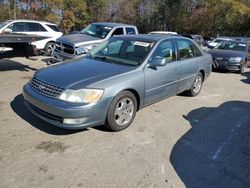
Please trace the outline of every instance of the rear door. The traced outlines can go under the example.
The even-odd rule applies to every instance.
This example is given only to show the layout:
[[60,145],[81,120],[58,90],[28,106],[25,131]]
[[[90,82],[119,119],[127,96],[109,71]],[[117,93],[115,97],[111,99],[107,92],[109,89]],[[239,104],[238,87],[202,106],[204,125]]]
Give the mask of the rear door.
[[181,92],[185,90],[190,89],[193,82],[196,76],[199,69],[200,60],[200,56],[202,56],[202,54],[196,46],[191,40],[185,39],[176,39],[176,41],[178,49],[178,60],[180,67],[180,81],[178,87],[178,92]]
[[168,59],[168,63],[164,66],[154,67],[156,68],[151,68],[147,66],[144,71],[145,79],[145,104],[149,104],[153,102],[169,96],[173,95],[177,93],[177,88],[180,76],[179,71],[179,63],[176,59],[176,49],[173,41],[171,40],[165,40],[160,43],[155,50],[152,55],[149,61],[151,61],[155,58],[166,58]]
[[40,23],[30,22],[26,22],[27,32],[27,34],[36,35],[43,36],[52,37],[49,35],[51,35]]

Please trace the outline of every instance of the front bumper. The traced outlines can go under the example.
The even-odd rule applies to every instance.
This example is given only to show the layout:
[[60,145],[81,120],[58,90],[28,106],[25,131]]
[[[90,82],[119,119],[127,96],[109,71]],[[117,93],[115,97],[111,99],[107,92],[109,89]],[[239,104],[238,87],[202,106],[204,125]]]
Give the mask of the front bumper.
[[220,61],[214,60],[213,65],[214,63],[214,67],[213,67],[214,69],[223,70],[235,71],[239,71],[244,64],[240,63],[232,63],[228,61]]
[[[74,104],[56,99],[50,98],[42,95],[33,90],[29,84],[26,84],[23,88],[23,95],[25,100],[25,104],[28,109],[34,114],[45,121],[56,126],[67,129],[81,129],[85,128],[99,125],[103,125],[105,122],[109,101],[107,100],[102,100],[95,104],[89,105],[91,104]],[[64,124],[63,122],[64,118],[70,119],[74,119],[83,118],[85,119],[83,123],[79,124]]]
[[60,50],[55,49],[53,52],[53,59],[58,62],[59,62],[69,59],[77,59],[85,56],[86,54],[79,55],[69,54],[59,51]]

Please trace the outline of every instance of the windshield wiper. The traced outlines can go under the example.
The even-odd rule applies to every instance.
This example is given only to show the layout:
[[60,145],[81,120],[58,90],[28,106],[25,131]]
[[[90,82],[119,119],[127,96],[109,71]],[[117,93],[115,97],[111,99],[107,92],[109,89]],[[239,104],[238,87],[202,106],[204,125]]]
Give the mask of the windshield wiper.
[[117,62],[108,58],[104,56],[92,56],[92,58],[100,59],[101,60],[105,62],[110,62],[108,63],[116,64]]

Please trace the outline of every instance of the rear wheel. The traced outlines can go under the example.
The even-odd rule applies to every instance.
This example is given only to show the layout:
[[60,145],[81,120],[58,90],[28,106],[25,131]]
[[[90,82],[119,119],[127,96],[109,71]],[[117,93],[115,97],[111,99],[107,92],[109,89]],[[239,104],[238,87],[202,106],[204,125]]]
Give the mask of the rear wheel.
[[122,91],[114,98],[109,107],[105,125],[107,128],[113,131],[119,131],[124,129],[128,127],[132,122],[133,121],[136,114],[137,108],[137,102],[136,98],[133,93],[132,93],[128,91]]
[[190,90],[187,91],[187,94],[190,96],[197,96],[200,92],[202,87],[203,81],[203,74],[202,76],[201,72],[199,72],[194,81]]
[[45,55],[47,56],[51,56],[53,51],[55,47],[55,43],[53,42],[48,42],[45,47],[44,49],[45,51]]

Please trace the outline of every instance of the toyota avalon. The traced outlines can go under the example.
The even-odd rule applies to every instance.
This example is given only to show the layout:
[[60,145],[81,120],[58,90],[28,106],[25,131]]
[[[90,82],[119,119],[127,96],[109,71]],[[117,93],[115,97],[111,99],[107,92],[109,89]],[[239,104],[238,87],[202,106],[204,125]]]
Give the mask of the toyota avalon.
[[23,94],[27,108],[38,117],[52,124],[63,128],[72,129],[80,129],[100,125],[106,125],[111,131],[118,131],[127,128],[133,121],[138,110],[148,105],[184,91],[191,96],[197,96],[201,90],[203,81],[211,74],[212,56],[202,51],[199,46],[191,40],[187,38],[179,36],[149,35],[130,35],[126,36],[115,36],[94,49],[90,51],[88,55],[82,58],[47,67],[36,72],[30,82],[23,87]]

